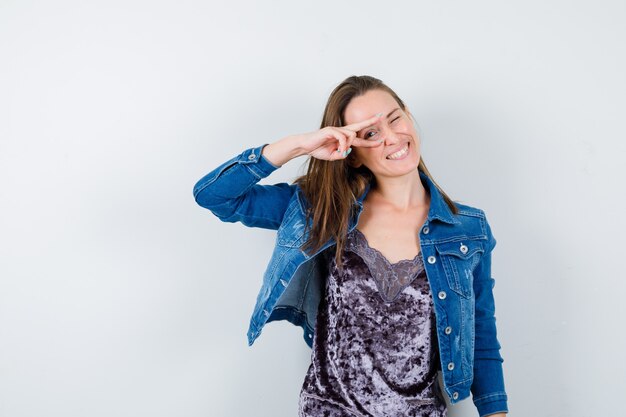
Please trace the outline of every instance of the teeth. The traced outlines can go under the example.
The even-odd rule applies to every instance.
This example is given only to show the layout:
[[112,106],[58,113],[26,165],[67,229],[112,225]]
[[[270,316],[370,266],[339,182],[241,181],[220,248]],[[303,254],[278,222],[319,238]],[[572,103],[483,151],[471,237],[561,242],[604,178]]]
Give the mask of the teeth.
[[387,159],[394,159],[403,156],[407,151],[408,153],[408,146],[403,149],[395,153],[388,156]]

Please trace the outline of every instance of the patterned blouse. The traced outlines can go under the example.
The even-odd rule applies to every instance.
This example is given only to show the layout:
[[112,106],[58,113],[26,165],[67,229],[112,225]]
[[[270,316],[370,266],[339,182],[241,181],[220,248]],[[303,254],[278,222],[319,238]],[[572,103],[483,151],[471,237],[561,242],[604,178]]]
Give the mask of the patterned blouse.
[[412,260],[404,260],[391,264],[383,254],[370,246],[362,232],[355,228],[348,235],[343,257],[344,269],[340,273],[329,251],[327,255],[329,270],[324,296],[320,303],[312,349],[312,362],[305,377],[299,400],[299,417],[408,416],[433,417],[446,417],[447,409],[437,379],[439,363],[432,296],[424,268],[421,252]]

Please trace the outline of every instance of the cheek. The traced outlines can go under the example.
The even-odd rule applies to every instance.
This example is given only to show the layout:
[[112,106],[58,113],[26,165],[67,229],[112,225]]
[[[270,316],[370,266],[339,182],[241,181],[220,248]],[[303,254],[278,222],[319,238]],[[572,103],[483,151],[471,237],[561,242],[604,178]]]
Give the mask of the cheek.
[[359,164],[369,165],[369,161],[371,161],[377,158],[378,152],[381,151],[376,148],[369,148],[353,147],[353,150],[350,155],[354,155],[352,161]]
[[419,133],[416,131],[412,125],[402,125],[404,126],[398,128],[396,132],[407,135],[411,136],[414,140],[415,143],[419,145],[421,142],[421,138],[419,137]]
[[416,133],[413,127],[410,123],[406,122],[403,122],[397,125],[397,131],[408,134],[412,134]]

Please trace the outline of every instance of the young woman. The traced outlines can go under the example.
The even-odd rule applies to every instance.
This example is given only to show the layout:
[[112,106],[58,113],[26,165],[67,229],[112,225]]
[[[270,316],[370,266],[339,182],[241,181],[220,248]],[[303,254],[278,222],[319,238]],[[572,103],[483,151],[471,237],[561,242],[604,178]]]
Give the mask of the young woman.
[[[250,322],[247,341],[252,345],[266,323],[284,319],[303,328],[305,341],[312,347],[312,360],[300,391],[299,416],[445,416],[448,411],[436,376],[442,371],[443,389],[452,405],[471,394],[480,416],[504,416],[508,411],[499,344],[496,333],[491,254],[496,242],[483,210],[452,201],[433,180],[420,153],[420,141],[411,112],[399,96],[380,80],[369,76],[351,76],[339,84],[329,96],[320,129],[309,133],[291,135],[270,144],[247,149],[201,178],[194,187],[195,200],[223,221],[277,230],[276,242]],[[256,184],[288,161],[303,154],[309,156],[307,173],[291,183]]]

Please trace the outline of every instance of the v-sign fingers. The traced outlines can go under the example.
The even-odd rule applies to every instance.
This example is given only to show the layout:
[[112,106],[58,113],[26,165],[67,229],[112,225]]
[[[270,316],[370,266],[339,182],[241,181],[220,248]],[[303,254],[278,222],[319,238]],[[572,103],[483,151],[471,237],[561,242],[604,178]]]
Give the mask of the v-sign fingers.
[[342,127],[346,128],[355,132],[357,132],[367,127],[369,127],[375,125],[376,123],[382,115],[382,113],[380,113],[368,119],[348,125]]
[[352,146],[363,147],[375,147],[379,146],[382,142],[382,140],[378,140],[366,139],[355,137],[352,142],[351,144]]

